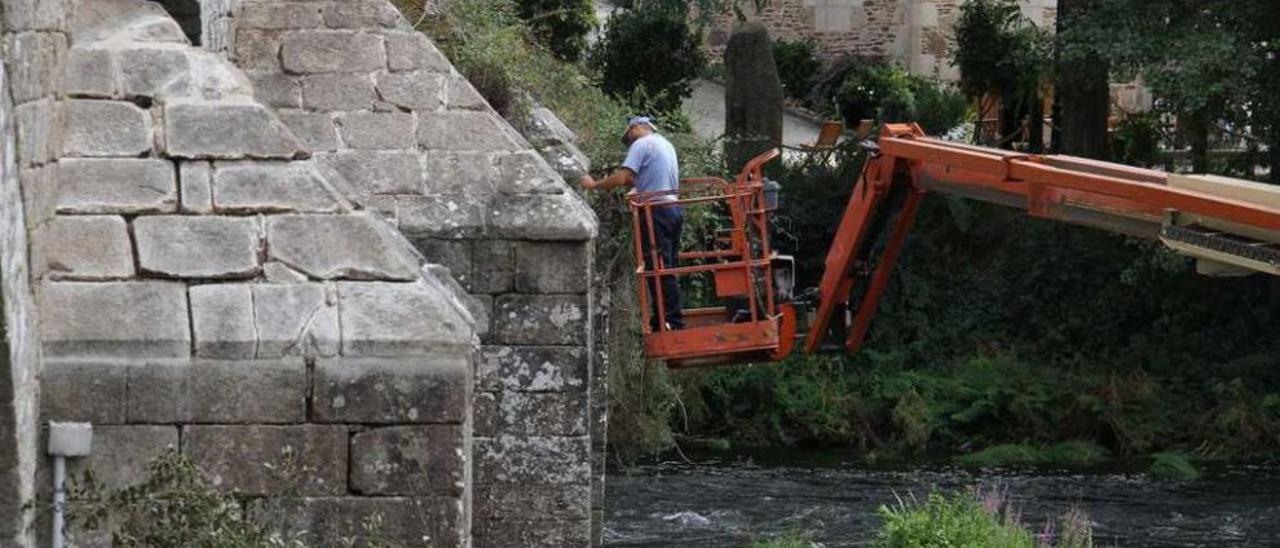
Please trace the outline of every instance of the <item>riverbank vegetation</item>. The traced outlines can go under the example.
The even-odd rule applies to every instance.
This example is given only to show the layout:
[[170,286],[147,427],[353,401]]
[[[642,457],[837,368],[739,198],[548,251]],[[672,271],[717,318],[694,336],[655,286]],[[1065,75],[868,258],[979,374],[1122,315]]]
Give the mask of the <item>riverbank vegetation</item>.
[[[1275,337],[1280,286],[1271,278],[1215,279],[1195,275],[1194,265],[1153,243],[1029,218],[1023,212],[932,195],[927,198],[863,352],[856,356],[795,357],[780,363],[674,373],[657,364],[644,365],[639,349],[625,210],[617,196],[591,196],[602,223],[597,283],[610,285],[610,444],[621,462],[668,452],[682,436],[723,439],[728,445],[803,445],[855,447],[878,459],[945,458],[972,465],[1089,465],[1110,457],[1125,458],[1173,451],[1190,458],[1256,458],[1280,452],[1280,343]],[[629,83],[606,93],[599,62],[569,62],[541,45],[513,1],[453,0],[445,14],[424,19],[424,25],[460,69],[476,82],[498,82],[485,96],[514,105],[504,113],[518,124],[530,97],[555,111],[578,135],[580,146],[598,168],[617,164],[623,152],[616,138],[622,119],[634,112],[655,113],[681,153],[684,176],[728,174],[715,145],[692,135],[689,122],[669,101],[687,94],[687,76],[674,85]],[[818,62],[805,45],[779,44],[774,53],[791,58],[784,73],[788,94],[814,107],[882,121],[919,121],[938,133],[976,118],[965,90],[1028,92],[1034,83],[992,80],[955,88],[905,73],[899,68],[857,59]],[[780,251],[797,256],[801,287],[816,285],[828,244],[863,159],[855,144],[846,144],[833,162],[793,161],[782,171],[783,205],[777,219]],[[1105,146],[1119,162],[1151,163],[1151,153],[1176,137],[1160,133],[1159,113],[1122,119]],[[1083,38],[1071,32],[1052,41],[1002,11],[998,27],[969,29],[977,42],[1010,40],[1047,63],[1074,61],[1073,53],[1057,61],[1042,48],[1071,53]],[[1157,51],[1121,60],[1135,74],[1149,64],[1167,73],[1178,66],[1158,63]],[[642,40],[644,36],[600,42],[599,48]],[[1039,84],[1061,76],[1048,69],[1035,74]],[[585,51],[584,60],[609,58],[607,51]],[[663,104],[648,100],[665,92]],[[810,75],[793,68],[813,67]]]

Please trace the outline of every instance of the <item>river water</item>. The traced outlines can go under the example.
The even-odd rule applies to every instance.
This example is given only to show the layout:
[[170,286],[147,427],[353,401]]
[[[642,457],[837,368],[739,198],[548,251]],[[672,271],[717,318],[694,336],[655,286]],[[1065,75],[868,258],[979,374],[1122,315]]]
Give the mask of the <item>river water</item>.
[[1099,546],[1280,546],[1280,462],[1222,465],[1205,468],[1203,479],[1190,482],[1158,481],[1140,473],[1117,470],[968,471],[940,465],[908,468],[873,468],[827,455],[822,460],[799,456],[785,464],[735,457],[697,459],[697,464],[673,463],[636,468],[608,476],[605,546],[648,547],[685,546],[740,547],[754,540],[802,530],[824,546],[860,546],[870,544],[880,523],[875,510],[900,498],[923,497],[932,489],[952,491],[976,487],[1004,490],[1028,526],[1038,531],[1048,518],[1058,518],[1076,506],[1088,514]]

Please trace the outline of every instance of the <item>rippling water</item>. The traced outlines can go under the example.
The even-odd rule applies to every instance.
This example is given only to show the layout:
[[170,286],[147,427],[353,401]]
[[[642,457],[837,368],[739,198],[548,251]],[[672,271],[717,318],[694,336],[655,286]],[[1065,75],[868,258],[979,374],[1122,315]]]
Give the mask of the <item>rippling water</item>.
[[935,487],[946,490],[997,486],[1006,490],[1025,522],[1037,530],[1049,517],[1059,517],[1075,506],[1082,508],[1094,524],[1095,537],[1101,546],[1280,546],[1280,463],[1222,466],[1206,470],[1203,479],[1192,482],[1157,481],[1138,473],[1104,472],[1076,473],[1065,471],[1022,472],[993,470],[974,472],[939,466],[908,469],[870,469],[847,464],[759,466],[746,461],[731,463],[708,461],[701,464],[664,464],[615,473],[608,477],[605,540],[606,546],[741,546],[751,540],[797,530],[806,532],[825,546],[855,546],[869,544],[879,525],[876,509],[901,497],[922,496]]

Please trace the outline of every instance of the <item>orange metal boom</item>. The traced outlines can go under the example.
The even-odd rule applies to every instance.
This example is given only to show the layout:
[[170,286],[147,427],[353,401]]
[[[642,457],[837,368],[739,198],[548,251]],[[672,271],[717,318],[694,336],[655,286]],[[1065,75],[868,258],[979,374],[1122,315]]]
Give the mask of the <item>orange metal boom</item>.
[[[818,310],[803,347],[806,352],[819,351],[838,312],[846,309],[853,292],[863,290],[860,304],[852,310],[852,321],[843,346],[851,354],[860,348],[916,212],[920,196],[928,190],[1025,208],[1033,216],[1092,226],[1142,237],[1157,238],[1167,229],[1170,216],[1181,213],[1217,219],[1262,230],[1280,230],[1280,208],[1169,186],[1167,173],[1065,156],[1040,156],[959,144],[927,138],[917,125],[887,125],[878,142],[879,151],[867,164],[829,251],[821,284]],[[897,216],[894,228],[869,277],[866,272],[872,261],[868,228],[877,215]],[[894,192],[908,194],[898,205],[885,203]],[[1266,242],[1251,242],[1255,246],[1271,246]]]
[[[631,200],[635,221],[637,265],[646,259],[639,240],[654,207],[721,202],[732,223],[717,250],[680,253],[680,262],[703,261],[697,266],[665,265],[650,251],[651,269],[637,268],[647,356],[674,367],[783,359],[803,337],[802,351],[809,353],[830,349],[835,343],[849,353],[859,351],[926,192],[939,192],[1026,209],[1029,215],[1164,241],[1176,249],[1210,261],[1225,260],[1252,270],[1280,275],[1280,192],[1253,201],[1171,185],[1166,173],[1066,156],[1040,156],[929,139],[916,124],[887,124],[857,182],[829,250],[815,308],[806,333],[798,333],[800,317],[787,291],[776,291],[773,283],[778,256],[769,246],[769,213],[763,191],[761,166],[778,155],[773,150],[751,161],[733,183],[717,179],[688,180],[677,201],[658,204],[641,194]],[[717,296],[740,300],[741,306],[686,310],[687,330],[668,330],[659,319],[652,330],[649,301],[663,302],[660,277],[693,275],[712,273]]]

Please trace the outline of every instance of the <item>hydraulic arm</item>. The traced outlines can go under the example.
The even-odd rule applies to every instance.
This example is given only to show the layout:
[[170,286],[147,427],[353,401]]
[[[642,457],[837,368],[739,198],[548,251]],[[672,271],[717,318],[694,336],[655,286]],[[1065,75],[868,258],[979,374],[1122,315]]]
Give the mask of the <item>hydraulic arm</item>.
[[[792,302],[790,288],[780,287],[781,257],[768,248],[768,199],[764,198],[760,165],[777,153],[753,161],[733,183],[723,182],[717,195],[731,203],[733,226],[728,230],[731,244],[714,253],[682,253],[681,260],[711,260],[703,266],[658,265],[658,269],[639,269],[638,278],[649,281],[659,276],[714,271],[717,296],[743,296],[750,302],[748,321],[732,307],[693,310],[685,316],[700,319],[684,331],[659,329],[646,332],[646,350],[650,358],[665,359],[673,366],[782,359],[800,340],[805,353],[840,348],[852,353],[860,349],[925,193],[938,192],[1025,209],[1030,215],[1158,240],[1178,252],[1196,258],[1199,272],[1212,275],[1280,274],[1280,188],[1247,181],[1206,176],[1183,176],[1072,157],[1034,155],[947,142],[926,137],[917,125],[889,125],[883,130],[855,186],[826,258],[818,299],[807,312]],[[641,302],[662,295],[641,283]],[[637,198],[631,205],[638,216],[648,214],[646,202]],[[717,198],[686,198],[682,190],[680,203],[695,203]]]

